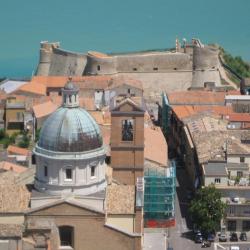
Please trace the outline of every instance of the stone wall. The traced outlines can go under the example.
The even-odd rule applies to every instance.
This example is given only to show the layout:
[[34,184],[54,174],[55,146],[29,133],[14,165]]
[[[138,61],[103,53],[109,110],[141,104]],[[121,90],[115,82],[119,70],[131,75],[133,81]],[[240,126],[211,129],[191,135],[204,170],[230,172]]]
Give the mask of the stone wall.
[[194,42],[185,53],[183,49],[179,52],[162,51],[135,53],[119,54],[104,54],[96,52],[91,52],[83,54],[66,51],[59,48],[59,43],[54,43],[42,42],[40,50],[40,60],[37,69],[37,75],[51,76],[84,75],[125,75],[142,81],[146,97],[150,95],[155,96],[161,94],[162,91],[172,91],[185,90],[189,88],[203,88],[205,82],[214,82],[216,87],[221,85],[220,75],[218,69],[219,65],[218,50],[212,47],[202,45]]

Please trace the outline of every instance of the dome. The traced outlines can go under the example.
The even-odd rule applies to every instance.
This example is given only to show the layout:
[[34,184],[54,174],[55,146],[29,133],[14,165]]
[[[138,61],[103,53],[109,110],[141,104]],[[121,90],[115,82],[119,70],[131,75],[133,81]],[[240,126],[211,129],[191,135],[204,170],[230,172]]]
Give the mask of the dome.
[[38,146],[44,149],[52,151],[61,152],[80,152],[92,150],[102,147],[102,137],[99,128],[94,119],[90,116],[88,112],[81,108],[69,108],[61,107],[52,114],[45,122],[40,133],[40,137],[38,142]]

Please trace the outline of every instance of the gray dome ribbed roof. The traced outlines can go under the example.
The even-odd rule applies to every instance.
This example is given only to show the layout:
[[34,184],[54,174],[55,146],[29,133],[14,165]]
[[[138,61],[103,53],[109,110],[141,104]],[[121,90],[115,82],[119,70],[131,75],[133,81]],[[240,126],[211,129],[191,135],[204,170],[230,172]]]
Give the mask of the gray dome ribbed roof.
[[102,137],[99,128],[94,119],[90,116],[88,112],[83,109],[79,108],[67,108],[61,107],[52,114],[45,122],[40,133],[40,137],[38,142],[38,146],[44,149],[60,152],[80,152],[87,151],[99,148],[102,146]]

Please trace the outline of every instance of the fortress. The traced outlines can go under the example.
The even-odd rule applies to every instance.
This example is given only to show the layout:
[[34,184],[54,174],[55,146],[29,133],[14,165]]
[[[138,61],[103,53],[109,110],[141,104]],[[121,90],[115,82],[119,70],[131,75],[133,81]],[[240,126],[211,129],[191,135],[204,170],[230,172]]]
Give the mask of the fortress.
[[172,51],[158,51],[118,54],[107,54],[91,51],[86,54],[76,53],[60,49],[60,43],[41,42],[39,63],[37,69],[36,75],[41,76],[65,76],[69,75],[73,76],[94,75],[108,75],[112,76],[119,75],[139,80],[143,83],[145,96],[152,97],[158,96],[163,91],[170,91],[183,90],[193,88],[203,88],[206,82],[213,82],[217,88],[221,86],[219,53],[218,49],[211,46],[203,45],[199,39],[193,39],[189,45],[185,42],[181,47],[177,39],[176,44],[176,49]]

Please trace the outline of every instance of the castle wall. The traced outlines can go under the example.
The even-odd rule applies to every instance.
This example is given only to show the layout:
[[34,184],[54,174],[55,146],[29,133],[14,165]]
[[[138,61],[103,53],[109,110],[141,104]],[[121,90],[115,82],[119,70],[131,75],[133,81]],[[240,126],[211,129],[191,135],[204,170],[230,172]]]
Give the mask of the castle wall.
[[218,69],[220,63],[218,57],[218,50],[208,46],[203,46],[200,42],[186,48],[186,53],[180,52],[176,53],[168,52],[150,52],[127,54],[108,55],[96,52],[92,53],[84,54],[73,53],[59,49],[58,43],[46,43],[41,43],[40,56],[40,61],[37,70],[37,75],[63,76],[72,75],[121,75],[139,80],[143,82],[144,93],[146,98],[150,96],[154,99],[159,99],[158,97],[162,92],[166,92],[182,90],[186,90],[189,88],[203,88],[205,82],[214,82],[216,87],[221,86],[221,78]]
[[141,81],[143,84],[143,94],[146,99],[151,99],[154,101],[158,100],[159,102],[161,99],[161,94],[164,92],[187,90],[191,85],[192,81],[192,71],[170,71],[172,72],[142,73],[122,73],[118,75],[131,78]]
[[218,55],[219,51],[216,49],[207,46],[203,47],[194,46],[193,51],[193,77],[192,84],[191,88],[203,88],[205,82],[214,82],[216,87],[217,86],[221,86],[221,80],[218,68],[219,68],[219,60]]
[[56,48],[53,50],[53,54],[51,58],[51,64],[49,72],[49,75],[82,75],[87,62],[87,58],[86,55],[82,54],[73,53],[65,51]]
[[108,56],[106,57],[97,57],[90,55],[88,55],[87,58],[87,64],[84,70],[84,75],[97,75],[110,74],[114,74],[117,72],[116,69],[116,59],[117,58]]
[[117,56],[117,72],[120,73],[132,72],[136,71],[141,72],[161,72],[177,70],[192,70],[192,63],[189,55],[182,53],[159,52],[155,53],[150,53],[136,54]]
[[203,48],[195,46],[194,45],[193,52],[193,64],[194,70],[205,69],[217,69],[219,65],[218,52],[218,50],[216,49],[211,48],[207,46],[206,46]]

